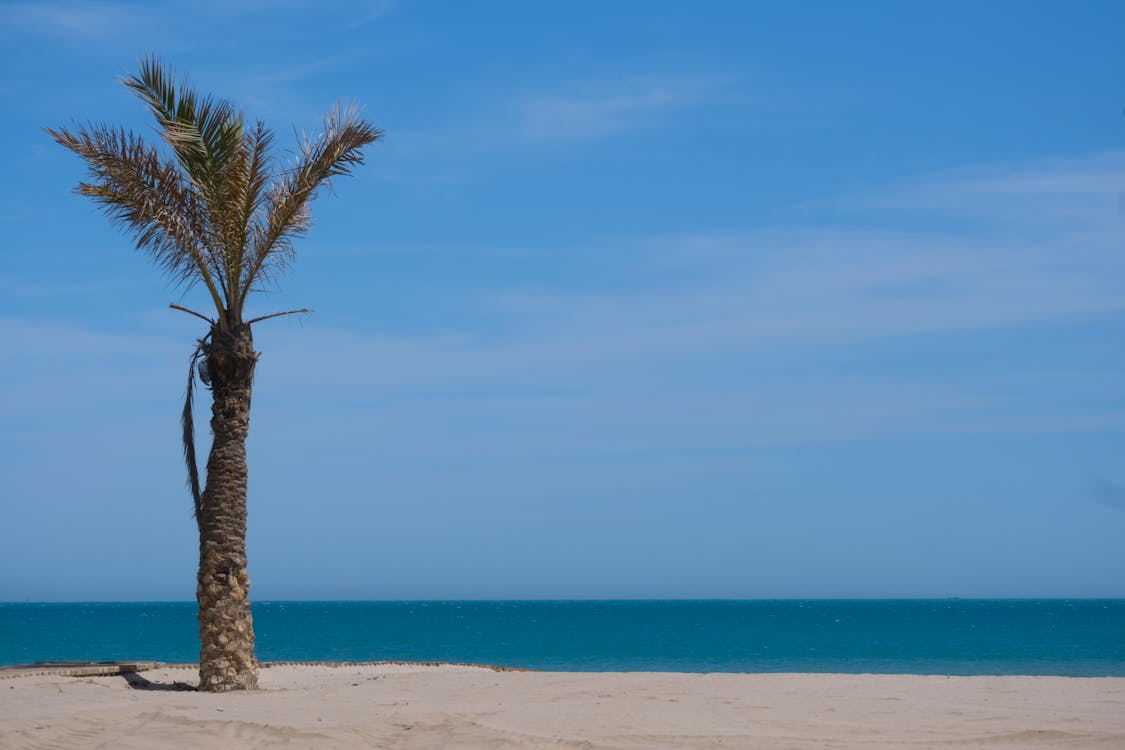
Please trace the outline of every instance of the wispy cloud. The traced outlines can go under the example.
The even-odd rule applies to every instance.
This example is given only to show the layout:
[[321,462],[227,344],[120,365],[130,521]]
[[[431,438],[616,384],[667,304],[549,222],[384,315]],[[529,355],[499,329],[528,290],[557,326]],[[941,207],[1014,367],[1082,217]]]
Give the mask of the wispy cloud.
[[1020,221],[1026,226],[1037,225],[1045,221],[1105,220],[1114,216],[1125,216],[1125,151],[1112,151],[1077,159],[1047,159],[1019,165],[995,165],[962,169],[899,185],[892,189],[825,202],[821,207],[835,207],[845,211],[872,209],[918,212],[1005,222]]
[[[1125,182],[1125,156],[1112,152],[1089,158],[992,169],[954,180],[922,180],[852,205],[849,222],[871,227],[787,227],[613,241],[584,256],[591,263],[611,256],[624,265],[615,276],[632,276],[634,283],[609,289],[578,291],[555,287],[500,290],[491,301],[522,321],[532,320],[590,343],[613,334],[633,347],[643,342],[674,348],[816,344],[823,341],[861,341],[908,335],[971,333],[1034,324],[1070,322],[1125,311],[1120,289],[1125,282],[1125,218],[1114,206],[1115,193]],[[899,224],[896,213],[924,213],[926,229],[880,227]],[[984,222],[951,222],[970,206]]]
[[26,33],[59,36],[81,40],[89,40],[123,36],[135,33],[149,22],[150,14],[143,5],[123,2],[100,2],[40,3],[26,2],[5,4],[0,15],[0,25]]
[[519,101],[517,129],[520,136],[531,141],[549,141],[595,139],[610,136],[629,130],[650,126],[671,112],[699,104],[714,94],[720,84],[717,79],[672,77],[667,79],[653,78],[609,83],[603,82],[582,85],[567,93],[529,96]]
[[394,0],[370,0],[366,4],[367,7],[359,11],[356,17],[343,25],[342,29],[349,30],[361,27],[380,20],[389,15],[395,9],[395,4]]
[[442,164],[462,161],[466,153],[499,153],[558,146],[578,145],[635,133],[659,131],[704,108],[742,96],[738,92],[739,79],[721,74],[694,75],[670,73],[593,78],[563,83],[548,81],[532,89],[529,85],[507,86],[502,92],[487,88],[477,91],[472,108],[451,111],[442,119],[454,125],[393,128],[396,152],[410,156],[413,161],[432,159],[440,153]]
[[209,71],[217,77],[221,77],[224,83],[223,95],[243,105],[256,116],[284,121],[308,122],[310,118],[319,118],[333,103],[331,96],[315,95],[310,90],[310,82],[320,83],[336,72],[349,69],[361,64],[365,56],[364,50],[348,49],[334,55],[303,59],[299,56],[292,57],[283,62],[263,63],[250,66],[245,70],[231,74],[223,70]]

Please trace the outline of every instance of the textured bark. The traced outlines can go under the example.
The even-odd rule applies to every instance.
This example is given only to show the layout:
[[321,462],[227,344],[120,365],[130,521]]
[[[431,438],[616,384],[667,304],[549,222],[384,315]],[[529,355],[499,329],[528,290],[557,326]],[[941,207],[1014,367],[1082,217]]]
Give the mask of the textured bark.
[[247,469],[245,444],[248,432],[253,374],[257,357],[248,325],[241,325],[225,333],[216,328],[204,350],[204,363],[213,397],[211,426],[213,441],[207,465],[207,477],[197,518],[200,535],[200,556],[197,584],[198,615],[201,646],[200,659],[200,689],[215,692],[256,688],[258,666],[254,653],[254,635],[248,598],[249,578],[247,573],[246,532]]

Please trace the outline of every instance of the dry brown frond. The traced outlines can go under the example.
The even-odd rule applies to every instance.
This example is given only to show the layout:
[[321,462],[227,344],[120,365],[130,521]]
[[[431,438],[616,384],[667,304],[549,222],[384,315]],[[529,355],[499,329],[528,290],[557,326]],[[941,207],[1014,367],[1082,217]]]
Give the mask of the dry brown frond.
[[194,514],[198,523],[200,518],[201,504],[201,486],[195,448],[193,407],[194,385],[197,364],[203,352],[203,341],[200,341],[190,360],[184,407],[181,414],[182,440],[184,457],[188,475],[188,486],[192,496]]
[[92,197],[111,219],[133,235],[137,249],[147,252],[178,283],[190,284],[203,279],[222,312],[221,302],[212,275],[209,229],[204,207],[175,164],[162,158],[155,148],[143,142],[138,136],[123,129],[88,124],[73,131],[64,128],[46,130],[55,141],[83,158],[93,179],[79,184],[76,192]]
[[309,207],[319,188],[328,184],[333,177],[350,174],[353,169],[364,162],[363,148],[379,139],[383,133],[369,122],[363,119],[355,107],[342,108],[338,104],[326,118],[324,132],[318,137],[305,139],[300,146],[300,155],[296,164],[273,185],[263,203],[264,217],[251,236],[239,296],[243,302],[255,285],[286,264],[292,255],[292,240],[306,232],[312,222]]

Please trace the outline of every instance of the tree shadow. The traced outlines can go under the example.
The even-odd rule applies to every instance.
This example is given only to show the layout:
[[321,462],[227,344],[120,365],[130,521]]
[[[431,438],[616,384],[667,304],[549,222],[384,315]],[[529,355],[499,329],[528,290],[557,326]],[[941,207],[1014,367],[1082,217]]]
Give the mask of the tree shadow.
[[122,672],[121,675],[131,688],[139,690],[166,691],[197,691],[197,687],[188,683],[180,682],[175,682],[169,683],[152,681],[135,672]]

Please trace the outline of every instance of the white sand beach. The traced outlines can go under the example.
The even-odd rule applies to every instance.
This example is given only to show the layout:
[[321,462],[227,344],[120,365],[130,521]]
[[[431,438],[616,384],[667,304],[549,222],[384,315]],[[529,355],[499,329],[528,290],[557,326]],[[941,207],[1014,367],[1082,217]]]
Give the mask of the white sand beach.
[[160,668],[129,676],[25,676],[0,679],[0,748],[132,748],[154,750],[193,748],[588,748],[795,748],[1125,748],[1125,678],[973,677],[873,675],[500,672],[476,667],[395,665],[330,667],[289,665],[262,669],[260,690],[246,693],[208,694],[174,688],[197,679],[193,669]]

